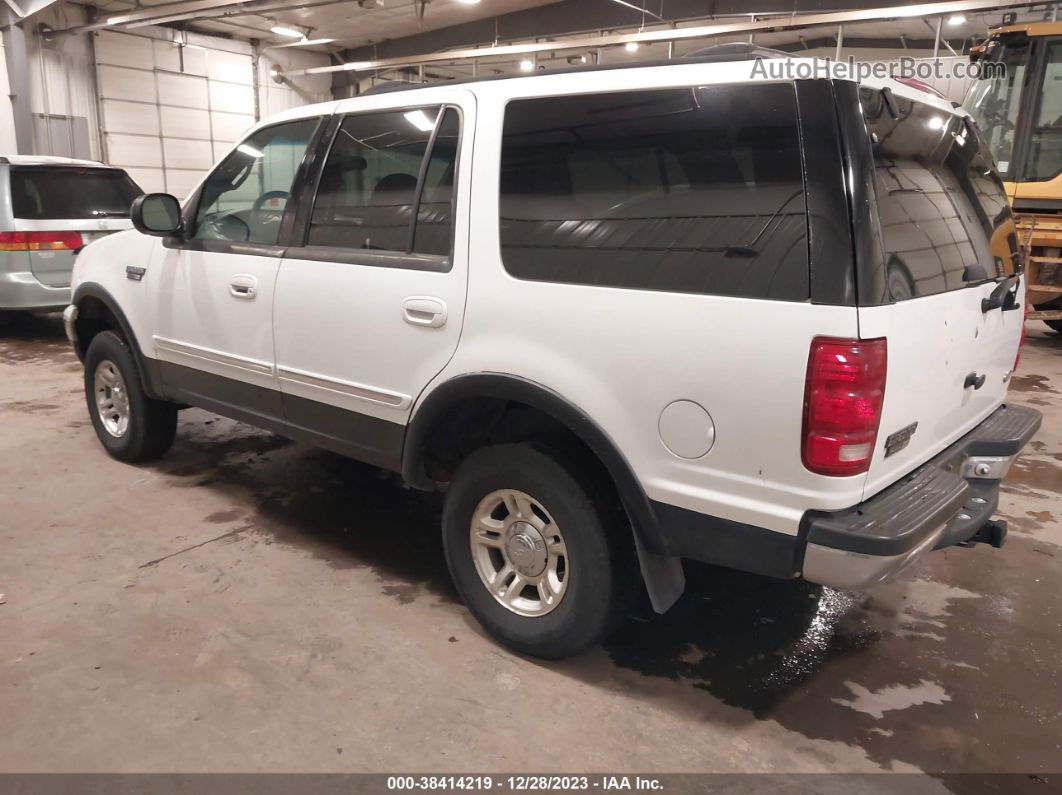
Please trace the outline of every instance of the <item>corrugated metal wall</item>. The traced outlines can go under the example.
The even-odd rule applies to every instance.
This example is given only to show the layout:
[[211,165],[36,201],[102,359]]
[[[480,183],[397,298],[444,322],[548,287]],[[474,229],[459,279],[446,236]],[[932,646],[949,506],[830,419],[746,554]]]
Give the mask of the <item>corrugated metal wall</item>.
[[181,197],[189,193],[203,174],[256,119],[252,50],[248,44],[218,40],[209,50],[193,40],[187,45],[148,36],[102,30],[95,39],[96,63],[104,152],[108,162],[126,168],[144,189],[168,192]]
[[[47,9],[25,25],[27,29],[26,40],[27,69],[30,85],[30,103],[32,113],[48,116],[83,118],[87,127],[91,157],[100,157],[100,140],[90,38],[86,35],[72,36],[53,42],[45,42],[30,32],[37,24],[46,24],[57,29],[85,24],[87,19],[82,7],[63,3]],[[34,154],[48,154],[65,155],[70,153],[70,139],[48,140],[52,125],[45,124],[42,129],[44,133],[34,147]]]
[[[298,105],[331,99],[329,76],[302,78],[296,83],[276,84],[267,73],[273,62],[284,68],[327,65],[327,55],[288,49],[265,52],[258,60],[259,95],[256,109],[254,50],[245,42],[149,27],[128,32],[106,30],[45,43],[35,36],[27,41],[33,113],[87,119],[91,157],[126,168],[146,191],[165,191],[183,197],[255,120]],[[58,28],[85,23],[82,9],[64,4],[41,15],[41,21]],[[35,154],[68,154],[68,142],[49,142],[43,139],[37,142]],[[14,141],[6,144],[13,153]]]
[[8,80],[6,58],[2,40],[0,38],[0,153],[17,153],[17,147]]

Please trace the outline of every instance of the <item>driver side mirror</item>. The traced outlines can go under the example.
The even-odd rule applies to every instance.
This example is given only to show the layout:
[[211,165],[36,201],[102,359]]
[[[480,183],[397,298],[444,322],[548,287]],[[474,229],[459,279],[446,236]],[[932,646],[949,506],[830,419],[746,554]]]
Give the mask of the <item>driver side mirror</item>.
[[179,201],[171,195],[163,193],[152,193],[139,196],[132,204],[130,213],[133,226],[143,234],[164,237],[179,235],[182,229],[181,207]]

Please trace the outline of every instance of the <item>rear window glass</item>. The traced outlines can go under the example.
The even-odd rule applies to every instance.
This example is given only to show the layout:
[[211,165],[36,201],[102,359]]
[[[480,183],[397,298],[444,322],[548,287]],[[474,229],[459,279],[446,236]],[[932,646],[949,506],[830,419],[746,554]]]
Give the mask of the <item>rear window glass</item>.
[[876,194],[885,252],[884,281],[889,299],[895,301],[952,291],[1015,271],[1017,241],[1003,186],[984,142],[973,125],[936,107],[864,87],[859,91],[874,153]]
[[790,84],[744,84],[567,96],[512,101],[506,108],[500,179],[500,238],[504,267],[517,278],[582,284],[801,301],[809,298],[807,227],[794,87]]
[[143,192],[124,171],[113,169],[61,167],[19,167],[11,169],[10,180],[14,216],[23,219],[72,219],[128,217],[132,201]]

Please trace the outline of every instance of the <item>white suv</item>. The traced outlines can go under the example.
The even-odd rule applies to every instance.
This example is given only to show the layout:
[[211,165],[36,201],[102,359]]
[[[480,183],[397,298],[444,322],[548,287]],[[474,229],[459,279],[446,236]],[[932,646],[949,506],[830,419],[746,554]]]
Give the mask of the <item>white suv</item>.
[[1004,403],[1022,335],[1024,299],[1012,220],[998,175],[965,111],[901,83],[859,84],[839,80],[753,81],[749,62],[692,62],[589,70],[398,89],[297,109],[261,123],[225,157],[184,205],[161,193],[139,198],[132,209],[136,229],[91,244],[78,259],[67,329],[84,364],[88,409],[102,444],[115,458],[135,462],[164,454],[174,438],[177,410],[194,405],[399,472],[411,487],[447,491],[442,530],[451,574],[468,607],[491,634],[515,649],[549,658],[571,654],[602,638],[641,579],[657,611],[667,610],[684,588],[681,557],[844,588],[867,586],[895,573],[922,553],[948,544],[1001,543],[1006,525],[992,521],[1001,476],[1040,424],[1037,412]]

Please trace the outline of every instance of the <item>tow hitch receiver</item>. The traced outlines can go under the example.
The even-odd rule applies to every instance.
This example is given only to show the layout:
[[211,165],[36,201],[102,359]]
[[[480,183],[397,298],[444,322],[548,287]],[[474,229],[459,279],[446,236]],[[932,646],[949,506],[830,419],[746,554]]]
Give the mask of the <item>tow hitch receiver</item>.
[[976,534],[967,540],[959,543],[958,546],[969,548],[974,546],[978,543],[986,543],[997,549],[1002,547],[1006,538],[1008,531],[1007,523],[1003,520],[989,520],[978,530]]

